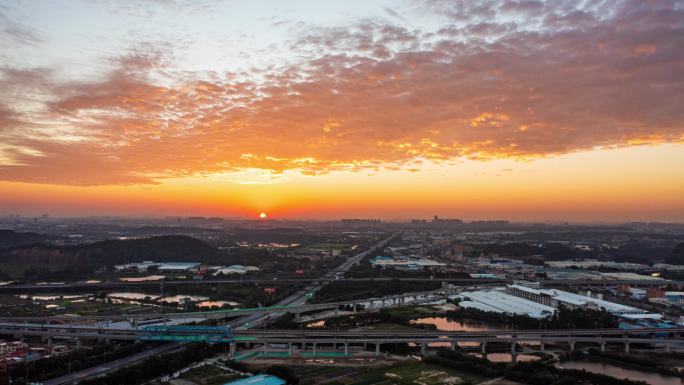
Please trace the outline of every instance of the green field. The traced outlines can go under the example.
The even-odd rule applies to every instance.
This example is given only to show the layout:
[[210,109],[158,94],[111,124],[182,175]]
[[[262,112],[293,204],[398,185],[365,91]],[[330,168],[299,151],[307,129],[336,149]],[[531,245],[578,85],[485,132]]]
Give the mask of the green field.
[[424,384],[437,385],[455,385],[463,383],[477,384],[487,379],[485,378],[415,361],[410,361],[389,366],[369,367],[337,367],[333,366],[299,367],[293,368],[299,377],[301,385],[325,384],[334,385],[368,385],[375,384],[420,385]]

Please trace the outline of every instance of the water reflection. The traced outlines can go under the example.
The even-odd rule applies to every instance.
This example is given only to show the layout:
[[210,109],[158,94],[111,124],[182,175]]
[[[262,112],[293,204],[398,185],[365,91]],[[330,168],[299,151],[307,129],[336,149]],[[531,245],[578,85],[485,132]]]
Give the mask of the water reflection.
[[151,300],[155,300],[159,297],[157,296],[144,293],[132,292],[116,292],[114,293],[108,293],[106,296],[109,298],[120,299],[140,301],[147,299]]
[[567,369],[583,369],[589,372],[603,374],[623,379],[640,380],[652,385],[680,385],[684,384],[684,380],[678,377],[666,376],[656,373],[651,373],[633,369],[627,369],[601,362],[587,361],[579,360],[581,361],[566,361],[556,364],[557,367]]
[[157,281],[165,278],[165,276],[161,275],[149,275],[151,276],[139,277],[133,277],[119,278],[120,281],[127,282],[138,282],[153,281]]
[[[495,329],[505,329],[508,327],[502,326],[492,326],[474,321],[469,320],[457,321],[451,320],[445,317],[427,317],[414,320],[411,321],[412,324],[419,325],[434,325],[438,330],[445,331],[449,331],[480,332]],[[479,346],[479,342],[460,342],[457,344],[461,347],[470,347]],[[449,343],[431,343],[430,346],[435,347],[444,347],[449,346]]]
[[[230,301],[214,300],[210,300],[209,297],[195,295],[177,294],[179,295],[166,296],[162,299],[165,303],[180,304],[187,302],[194,302],[198,307],[203,308],[230,306],[238,306],[239,303]],[[143,293],[141,292],[117,292],[107,294],[107,298],[116,303],[121,302],[140,302],[144,300],[159,302],[160,298],[159,295]]]
[[193,295],[184,295],[180,294],[182,295],[166,296],[163,299],[163,301],[169,303],[180,303],[190,301],[196,302],[197,301],[205,301],[209,299],[208,297],[199,296]]
[[81,295],[33,295],[23,294],[17,296],[21,299],[39,301],[51,301],[62,300],[75,299],[84,298],[90,296],[89,294]]
[[[429,317],[412,320],[411,324],[425,324],[434,325],[438,330],[445,331],[453,331],[476,332],[487,331],[495,328],[482,323],[467,320],[463,321],[458,321],[450,320],[445,317]],[[496,327],[496,329],[505,329],[505,327]]]
[[230,306],[234,307],[239,305],[239,303],[230,301],[202,301],[198,303],[197,302],[197,306],[201,308],[208,308],[217,307]]

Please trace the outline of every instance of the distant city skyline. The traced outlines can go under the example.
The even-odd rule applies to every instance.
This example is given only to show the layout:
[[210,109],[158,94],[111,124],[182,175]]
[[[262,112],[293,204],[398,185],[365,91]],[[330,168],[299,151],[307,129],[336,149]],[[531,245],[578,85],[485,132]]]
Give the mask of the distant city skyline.
[[679,1],[608,0],[603,2],[403,0],[294,1],[236,1],[192,0],[96,1],[39,0],[30,2],[0,1],[0,214],[75,216],[104,215],[194,215],[256,218],[262,212],[274,219],[413,218],[450,217],[536,221],[611,222],[638,221],[684,222],[684,5]]

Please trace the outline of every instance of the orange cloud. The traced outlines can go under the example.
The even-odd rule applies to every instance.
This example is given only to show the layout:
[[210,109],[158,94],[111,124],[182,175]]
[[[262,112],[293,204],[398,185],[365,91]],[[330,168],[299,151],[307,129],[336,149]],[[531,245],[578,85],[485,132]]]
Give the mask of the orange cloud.
[[[292,48],[302,60],[241,74],[178,73],[169,54],[135,52],[114,61],[115,68],[103,79],[60,83],[47,71],[27,73],[4,68],[1,84],[7,90],[25,89],[31,81],[30,92],[41,94],[42,107],[17,107],[10,90],[0,97],[0,139],[10,150],[5,151],[6,164],[0,164],[0,180],[83,185],[153,183],[168,177],[192,176],[257,168],[275,171],[296,170],[306,174],[400,167],[423,160],[446,161],[461,157],[476,159],[544,156],[594,148],[681,141],[684,134],[684,77],[684,11],[665,1],[643,2],[617,2],[609,16],[547,3],[525,2],[494,3],[431,1],[427,4],[448,18],[446,27],[437,32],[411,31],[395,25],[373,21],[342,28],[318,28],[292,42]],[[536,31],[510,21],[498,22],[504,14],[523,14],[544,26]]]

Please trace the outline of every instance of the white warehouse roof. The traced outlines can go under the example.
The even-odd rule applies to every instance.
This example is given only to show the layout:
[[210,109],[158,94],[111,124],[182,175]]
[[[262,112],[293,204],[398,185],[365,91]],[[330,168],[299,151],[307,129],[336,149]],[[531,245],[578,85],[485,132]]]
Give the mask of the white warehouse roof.
[[535,318],[544,318],[555,313],[555,308],[505,293],[499,290],[487,290],[462,293],[460,297],[467,300],[460,303],[460,306],[467,308],[471,307],[486,311],[493,311],[503,313],[526,315]]
[[559,290],[553,289],[534,289],[527,287],[516,285],[510,285],[510,287],[523,291],[535,294],[546,295],[562,303],[566,303],[576,306],[582,306],[590,303],[595,305],[600,308],[604,308],[605,310],[618,315],[629,314],[642,314],[647,312],[641,309],[595,298]]

